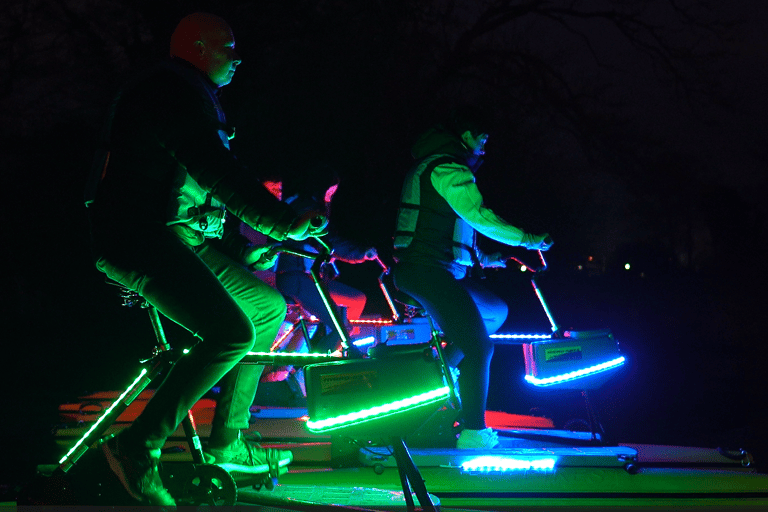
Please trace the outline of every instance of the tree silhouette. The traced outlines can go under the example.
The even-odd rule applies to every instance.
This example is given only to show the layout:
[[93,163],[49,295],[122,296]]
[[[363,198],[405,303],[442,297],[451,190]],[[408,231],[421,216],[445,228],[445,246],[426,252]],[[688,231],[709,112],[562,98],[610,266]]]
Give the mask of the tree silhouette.
[[[330,159],[343,168],[347,184],[340,192],[338,201],[363,216],[381,244],[389,239],[390,215],[397,200],[401,177],[409,164],[408,148],[418,133],[457,102],[478,104],[493,115],[493,133],[490,144],[495,179],[515,182],[513,187],[488,190],[488,200],[500,212],[530,223],[527,211],[538,211],[539,222],[567,234],[579,225],[562,220],[580,215],[593,220],[601,214],[576,210],[591,203],[589,196],[577,204],[569,199],[580,186],[591,197],[599,193],[599,177],[584,188],[574,182],[574,176],[589,172],[631,181],[654,172],[653,156],[674,151],[662,137],[652,137],[648,110],[678,108],[689,113],[702,113],[711,102],[721,102],[718,68],[734,23],[720,19],[709,2],[686,0],[627,1],[483,0],[468,2],[433,0],[366,2],[322,0],[245,2],[186,1],[162,2],[115,0],[12,0],[0,14],[1,40],[5,58],[0,69],[0,111],[4,138],[56,136],[54,125],[77,125],[96,132],[108,102],[124,79],[167,55],[167,40],[178,18],[193,10],[208,10],[221,15],[232,23],[245,62],[223,97],[239,135],[233,143],[239,155],[266,174],[289,173],[318,159]],[[546,198],[555,204],[548,218],[540,204]]]

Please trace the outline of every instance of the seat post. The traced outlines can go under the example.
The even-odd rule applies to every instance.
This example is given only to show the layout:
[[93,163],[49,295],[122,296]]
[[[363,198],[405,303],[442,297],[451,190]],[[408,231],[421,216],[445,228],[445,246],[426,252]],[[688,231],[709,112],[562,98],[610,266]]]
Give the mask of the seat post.
[[[182,425],[190,450],[193,461],[196,465],[204,463],[204,456],[201,442],[191,410],[190,409],[182,420]],[[154,356],[171,350],[171,346],[168,342],[161,320],[160,315],[156,308],[143,298],[141,306],[147,310],[152,325],[156,340],[156,344]]]
[[157,349],[161,352],[166,352],[171,350],[171,347],[167,340],[160,318],[159,314],[156,308],[147,302],[145,308],[146,308],[151,321],[157,342]]

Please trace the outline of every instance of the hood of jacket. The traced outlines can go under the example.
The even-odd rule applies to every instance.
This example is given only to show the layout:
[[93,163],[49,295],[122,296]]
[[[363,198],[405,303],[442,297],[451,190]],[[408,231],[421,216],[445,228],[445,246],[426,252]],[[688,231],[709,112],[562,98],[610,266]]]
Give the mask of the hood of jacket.
[[418,161],[431,155],[440,154],[447,154],[455,157],[461,162],[471,168],[473,172],[481,165],[482,159],[468,150],[459,137],[447,129],[442,125],[436,125],[422,134],[412,147],[411,151],[412,155]]

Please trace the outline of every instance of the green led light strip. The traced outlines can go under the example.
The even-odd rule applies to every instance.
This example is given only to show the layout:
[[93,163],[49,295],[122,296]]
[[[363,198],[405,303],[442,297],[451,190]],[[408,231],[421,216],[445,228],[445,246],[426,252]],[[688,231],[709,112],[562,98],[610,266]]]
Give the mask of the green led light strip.
[[[142,371],[132,384],[121,394],[101,416],[67,453],[60,459],[59,464],[63,464],[68,458],[72,456],[93,431],[100,425],[104,418],[108,417],[112,410],[119,404],[134,390],[136,386],[148,372],[146,369],[142,369]],[[136,395],[135,393],[126,401],[126,405],[130,405]],[[86,449],[89,447],[84,447],[83,454]]]
[[407,398],[355,412],[346,414],[339,416],[316,421],[309,420],[307,423],[309,430],[315,432],[324,432],[361,423],[375,419],[379,419],[412,409],[419,406],[437,402],[448,398],[450,392],[447,386],[439,388]]

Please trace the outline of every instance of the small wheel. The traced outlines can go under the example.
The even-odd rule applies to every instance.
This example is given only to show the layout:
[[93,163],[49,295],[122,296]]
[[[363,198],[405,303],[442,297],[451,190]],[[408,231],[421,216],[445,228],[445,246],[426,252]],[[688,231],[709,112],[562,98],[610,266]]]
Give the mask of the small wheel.
[[625,464],[624,468],[626,472],[630,474],[630,475],[634,475],[638,473],[639,469],[637,465],[633,463],[629,463]]
[[373,470],[375,474],[379,475],[383,474],[384,470],[384,465],[380,463],[377,463],[373,465]]
[[194,505],[227,506],[232,506],[236,503],[237,495],[237,488],[235,482],[229,473],[221,467],[211,464],[200,464],[194,466],[194,470],[187,478],[183,485],[183,493],[180,501]]

